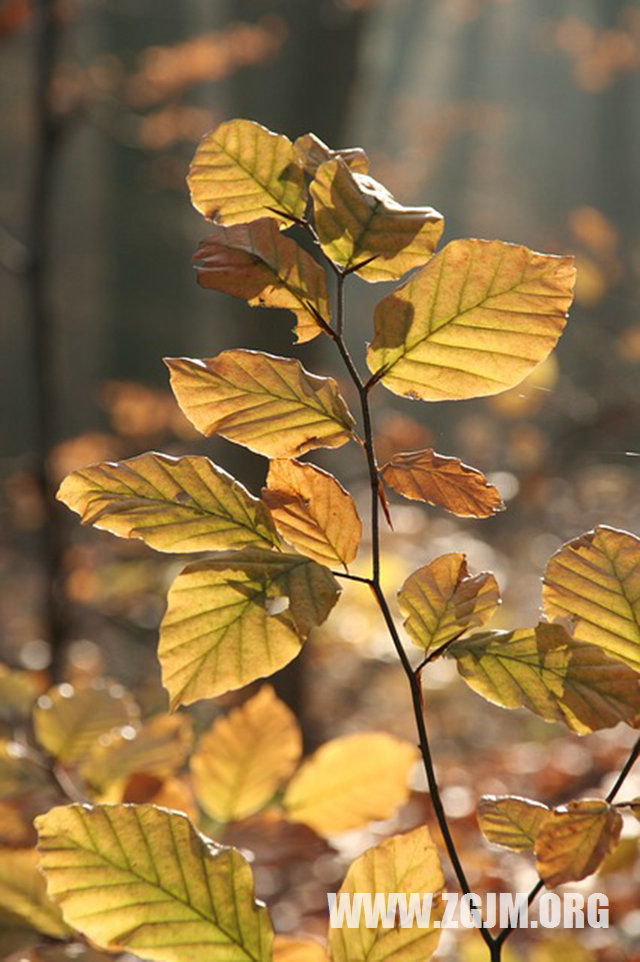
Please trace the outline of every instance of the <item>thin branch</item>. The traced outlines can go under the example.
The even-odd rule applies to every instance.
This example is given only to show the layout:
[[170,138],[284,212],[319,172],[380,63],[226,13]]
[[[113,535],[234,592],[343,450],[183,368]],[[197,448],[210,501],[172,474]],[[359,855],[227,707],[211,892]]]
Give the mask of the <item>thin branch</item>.
[[369,585],[373,584],[370,578],[353,574],[349,572],[339,571],[332,571],[331,573],[336,577],[354,581]]

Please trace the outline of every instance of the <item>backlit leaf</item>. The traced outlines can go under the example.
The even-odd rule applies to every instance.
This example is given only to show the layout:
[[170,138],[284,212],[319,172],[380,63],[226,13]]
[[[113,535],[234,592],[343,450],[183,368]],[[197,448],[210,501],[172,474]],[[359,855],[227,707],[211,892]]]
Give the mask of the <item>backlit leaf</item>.
[[549,888],[571,881],[578,881],[595,872],[607,854],[617,846],[622,827],[622,817],[616,809],[601,799],[586,799],[570,802],[551,811],[541,828],[535,843],[536,867],[540,876]]
[[101,948],[132,951],[143,958],[163,962],[193,962],[194,957],[213,962],[267,962],[271,957],[273,933],[266,908],[254,900],[251,868],[236,850],[222,848],[198,833],[184,815],[147,805],[73,806],[55,808],[37,819],[41,865],[46,877],[49,895],[60,903],[65,920]]
[[536,627],[511,631],[491,631],[455,641],[446,652],[457,659],[458,670],[469,686],[489,701],[507,708],[526,707],[548,721],[562,721],[577,733],[582,734],[614,726],[622,721],[633,723],[640,717],[640,680],[635,672],[610,658],[599,647],[574,641],[562,625],[542,623]]
[[45,767],[34,760],[23,745],[15,741],[0,739],[0,799],[18,797],[36,788],[40,788],[49,781],[49,776]]
[[328,323],[330,318],[325,272],[316,261],[291,239],[281,234],[273,219],[262,219],[249,224],[226,228],[218,227],[200,245],[194,257],[199,285],[245,299],[252,305],[292,310],[297,319],[296,335],[299,343],[310,340],[323,331],[317,319],[317,313]]
[[80,770],[82,776],[95,792],[102,794],[108,791],[108,797],[100,800],[119,801],[121,792],[128,778],[132,775],[140,773],[148,774],[163,779],[174,773],[185,761],[192,745],[192,731],[190,719],[185,715],[178,714],[170,715],[160,714],[145,721],[139,729],[129,726],[123,731],[103,736],[94,746]]
[[361,148],[350,148],[334,150],[328,147],[322,140],[312,133],[308,133],[297,138],[293,143],[294,152],[298,161],[309,175],[314,176],[320,165],[336,158],[340,158],[354,173],[367,174],[369,169],[369,162],[365,151]]
[[38,869],[38,855],[34,849],[6,849],[0,849],[0,909],[10,912],[42,934],[56,938],[66,938],[70,931],[63,921],[58,906],[50,900],[47,894],[45,881]]
[[544,577],[543,600],[548,617],[568,616],[575,621],[574,638],[598,646],[613,658],[624,662],[636,671],[640,671],[640,539],[629,533],[604,526],[600,526],[564,546],[552,556],[547,565]]
[[65,683],[53,688],[39,698],[33,713],[33,720],[36,737],[41,745],[52,755],[64,762],[75,762],[87,754],[100,736],[123,726],[137,725],[139,717],[138,708],[128,692],[119,685],[99,681],[83,687],[78,687]]
[[277,935],[274,941],[274,962],[327,962],[328,956],[324,946],[313,939],[295,936]]
[[371,371],[391,392],[411,398],[435,401],[465,399],[495,394],[520,383],[530,371],[547,357],[562,333],[573,294],[575,271],[572,258],[541,254],[503,242],[470,239],[452,241],[408,281],[378,304],[375,313],[375,336],[366,357]]
[[363,826],[373,820],[384,819],[392,815],[408,798],[407,779],[418,756],[416,749],[410,744],[383,733],[364,733],[336,738],[320,747],[300,768],[287,787],[284,797],[283,804],[289,818],[306,824],[322,835],[332,835]]
[[294,460],[273,460],[270,464],[267,480],[267,487],[263,489],[262,496],[270,511],[278,531],[282,537],[303,554],[329,566],[337,564],[346,567],[356,556],[362,532],[362,526],[352,497],[332,475],[311,464],[303,464]]
[[457,458],[440,455],[430,448],[421,451],[395,454],[390,461],[381,468],[381,476],[384,482],[406,498],[442,507],[460,517],[486,518],[504,509],[504,504],[496,487],[490,483],[480,471],[465,464]]
[[453,553],[443,555],[414,572],[405,582],[398,593],[399,607],[405,619],[405,627],[416,645],[428,651],[438,648],[469,629],[487,622],[500,602],[499,588],[493,575],[488,571],[470,577],[464,553]]
[[483,796],[478,803],[477,813],[480,829],[489,842],[514,851],[532,851],[537,836],[549,812],[547,806],[532,800],[516,796]]
[[207,458],[194,456],[177,458],[155,453],[148,453],[122,462],[106,462],[75,471],[65,479],[57,497],[81,516],[84,524],[92,524],[122,537],[139,538],[157,550],[172,552],[196,552],[241,547],[251,544],[273,545],[277,540],[271,519],[263,504],[255,498],[238,482]]
[[199,802],[208,815],[219,821],[230,821],[245,818],[263,808],[283,782],[291,775],[299,760],[302,749],[301,733],[295,717],[285,704],[278,699],[270,686],[263,686],[257,694],[224,717],[218,718],[201,739],[190,763],[194,788]]
[[327,569],[300,555],[245,548],[242,552],[221,552],[208,561],[190,565],[175,580],[169,592],[167,611],[161,625],[159,653],[164,685],[169,692],[172,707],[219,695],[273,673],[296,657],[310,630],[324,621],[339,597],[340,587]]
[[268,457],[295,457],[315,448],[341,446],[351,438],[354,421],[339,393],[335,379],[313,375],[305,370],[299,361],[246,350],[230,350],[204,361],[179,358],[167,359],[173,391],[182,410],[200,432],[207,436],[218,434]]
[[409,962],[428,959],[437,947],[441,929],[433,927],[433,921],[441,918],[443,904],[440,897],[445,882],[438,854],[427,827],[423,826],[403,835],[394,836],[369,849],[352,863],[338,894],[347,894],[353,899],[354,893],[370,894],[372,903],[376,897],[384,898],[385,905],[390,894],[405,895],[407,905],[412,897],[422,903],[423,895],[432,896],[432,907],[428,926],[419,927],[415,924],[401,928],[401,914],[395,926],[393,918],[387,926],[367,927],[364,911],[360,913],[359,926],[349,929],[344,922],[342,928],[329,928],[329,944],[333,962],[382,962],[392,959],[396,962]]
[[368,282],[396,280],[413,268],[423,265],[432,255],[444,227],[442,215],[430,207],[413,208],[400,205],[382,184],[365,174],[354,172],[340,157],[319,165],[310,188],[313,199],[316,229],[324,252],[336,264],[347,271],[362,264],[355,272]]
[[306,204],[306,192],[302,170],[296,162],[293,146],[287,137],[274,133],[257,123],[246,120],[233,120],[222,124],[204,136],[195,152],[187,180],[193,205],[208,219],[224,225],[248,223],[264,217],[274,217],[284,228],[291,223],[290,217],[303,217]]

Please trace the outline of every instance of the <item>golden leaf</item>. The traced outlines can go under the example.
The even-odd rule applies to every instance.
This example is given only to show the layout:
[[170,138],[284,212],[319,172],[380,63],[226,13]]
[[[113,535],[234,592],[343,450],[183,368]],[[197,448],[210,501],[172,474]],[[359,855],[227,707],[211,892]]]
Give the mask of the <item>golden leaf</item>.
[[328,956],[324,946],[313,939],[295,936],[276,935],[274,942],[274,962],[327,962]]
[[328,161],[339,157],[354,173],[367,174],[369,169],[369,162],[365,151],[361,148],[348,148],[336,150],[331,149],[318,137],[312,133],[308,133],[297,138],[293,144],[294,151],[296,158],[307,174],[314,176],[319,166]]
[[492,843],[514,851],[532,851],[536,838],[549,812],[548,807],[533,800],[516,796],[483,796],[478,803],[477,813],[479,826],[484,836]]
[[44,878],[38,870],[38,856],[34,848],[12,849],[0,849],[0,908],[17,917],[42,934],[58,939],[63,939],[69,936],[70,930],[64,922],[58,906],[48,898]]
[[535,843],[536,866],[540,876],[549,888],[571,881],[578,881],[595,872],[607,854],[613,850],[618,843],[622,827],[622,818],[619,812],[605,801],[598,799],[585,799],[570,802],[551,811],[542,826]]

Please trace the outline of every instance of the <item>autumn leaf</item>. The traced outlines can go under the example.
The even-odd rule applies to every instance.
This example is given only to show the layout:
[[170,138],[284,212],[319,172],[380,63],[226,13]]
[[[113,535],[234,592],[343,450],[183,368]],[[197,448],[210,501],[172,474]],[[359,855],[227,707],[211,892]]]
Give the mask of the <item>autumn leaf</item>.
[[291,239],[281,234],[274,220],[264,218],[249,224],[225,228],[219,226],[200,245],[194,257],[198,281],[202,287],[219,291],[247,300],[250,305],[292,310],[297,320],[296,334],[298,343],[309,341],[323,331],[318,316],[328,324],[330,317],[325,273],[317,262]]
[[65,683],[51,689],[39,698],[33,713],[34,730],[39,743],[51,754],[64,763],[75,762],[87,755],[99,737],[124,726],[137,726],[139,719],[139,711],[131,696],[121,685],[98,681],[86,686],[75,686]]
[[181,408],[197,429],[207,437],[217,433],[266,457],[295,457],[315,448],[341,446],[351,438],[354,421],[339,393],[335,379],[310,374],[297,360],[244,350],[230,350],[210,359],[194,360],[183,358],[165,359],[171,374],[172,389]]
[[551,352],[562,332],[573,294],[575,271],[572,258],[535,253],[524,247],[499,242],[470,239],[452,241],[408,281],[378,304],[375,313],[375,336],[366,356],[372,374],[394,393],[416,399],[437,401],[465,399],[495,394],[516,385]]
[[175,580],[169,592],[167,611],[161,625],[158,653],[162,669],[163,683],[169,692],[172,708],[204,698],[212,698],[275,672],[295,658],[311,629],[323,622],[338,599],[340,587],[327,569],[300,555],[251,549],[236,552],[220,552],[209,560],[188,566]]
[[328,956],[324,947],[314,939],[294,936],[276,935],[274,942],[274,962],[327,962]]
[[546,886],[550,888],[572,881],[578,881],[595,872],[604,859],[618,844],[622,826],[622,818],[619,812],[605,801],[598,799],[584,799],[570,802],[551,811],[542,826],[535,843],[536,867]]
[[302,750],[302,736],[295,717],[283,702],[277,698],[272,688],[264,685],[258,693],[225,716],[217,719],[201,739],[190,761],[194,789],[200,804],[210,817],[223,822],[242,819],[262,809],[297,766]]
[[26,671],[13,670],[0,663],[0,721],[9,724],[14,724],[26,720],[29,716],[40,689],[38,683],[32,674]]
[[49,782],[49,776],[45,767],[34,758],[24,745],[12,740],[0,739],[0,799],[19,797],[34,789],[43,787]]
[[356,556],[362,532],[362,526],[352,497],[331,474],[311,464],[303,464],[294,460],[273,460],[270,464],[267,480],[267,487],[262,490],[262,495],[280,535],[299,552],[322,564],[347,566]]
[[478,804],[477,813],[480,829],[489,842],[511,850],[520,852],[533,850],[536,838],[549,813],[548,807],[533,800],[516,796],[497,796],[489,795],[481,798]]
[[50,896],[60,903],[65,921],[101,948],[130,952],[156,962],[193,962],[195,952],[211,962],[270,962],[273,934],[266,907],[254,901],[252,873],[244,858],[235,850],[222,848],[198,833],[184,815],[147,805],[78,806],[57,807],[36,819],[41,862]]
[[373,820],[384,819],[392,815],[408,798],[407,779],[418,756],[416,749],[410,744],[383,733],[372,732],[341,737],[326,743],[304,762],[285,790],[283,805],[288,817],[309,826],[322,835],[332,835],[363,826]]
[[48,898],[44,879],[38,869],[38,854],[33,848],[16,849],[0,848],[0,909],[9,912],[39,932],[54,939],[63,939],[69,937],[70,929],[64,923],[58,906]]
[[334,150],[330,148],[318,137],[312,133],[308,133],[297,138],[293,144],[294,151],[296,158],[308,175],[314,176],[319,166],[333,159],[340,158],[354,173],[367,174],[369,169],[369,162],[365,151],[361,148],[350,148]]
[[499,588],[493,575],[487,571],[470,577],[465,554],[452,553],[443,555],[414,572],[405,582],[398,593],[399,607],[405,619],[405,627],[416,645],[426,651],[432,651],[450,642],[458,635],[489,620],[500,602]]
[[324,253],[344,271],[354,271],[368,282],[396,280],[413,268],[423,265],[432,255],[444,227],[442,215],[430,207],[404,207],[397,202],[384,186],[367,175],[354,171],[339,157],[319,165],[310,187],[313,200],[316,230]]
[[488,482],[487,478],[478,470],[465,464],[457,458],[439,455],[432,448],[419,451],[395,454],[390,461],[381,468],[381,477],[386,484],[408,499],[443,507],[448,511],[460,517],[487,518],[504,509],[504,504],[496,487]]
[[459,672],[470,687],[489,701],[509,709],[525,707],[548,721],[560,721],[581,735],[616,725],[622,721],[633,724],[640,716],[640,688],[638,674],[608,657],[604,651],[593,645],[576,642],[562,625],[542,623],[535,627],[511,631],[491,631],[455,641],[447,650],[447,656],[455,657]]
[[598,646],[614,659],[622,661],[636,671],[640,671],[640,539],[632,534],[605,526],[600,526],[565,545],[551,557],[544,573],[543,604],[548,617],[568,616],[575,621],[573,633],[576,639]]
[[272,132],[254,121],[236,119],[222,124],[204,136],[195,152],[187,180],[193,205],[208,219],[223,225],[245,224],[264,217],[272,217],[283,227],[289,226],[292,218],[302,218],[306,204],[306,193],[303,172],[296,162],[292,144],[287,137]]
[[428,924],[402,926],[402,906],[398,910],[398,922],[376,927],[368,926],[364,911],[359,914],[359,926],[351,928],[344,925],[329,928],[329,945],[333,962],[384,962],[391,959],[397,960],[428,959],[438,947],[440,929],[433,926],[434,920],[439,924],[443,906],[440,898],[445,882],[438,854],[427,827],[422,826],[403,835],[395,835],[366,851],[352,863],[337,896],[348,895],[353,903],[355,893],[360,893],[372,899],[383,898],[386,904],[390,895],[403,896],[406,904],[416,897],[421,904],[424,895],[433,897]]
[[125,538],[138,538],[157,550],[169,552],[189,552],[218,550],[254,544],[272,547],[278,540],[273,524],[263,504],[225,471],[205,457],[195,456],[177,458],[155,453],[148,453],[122,462],[106,462],[75,471],[65,479],[58,493],[58,499],[80,515],[84,524],[91,524]]

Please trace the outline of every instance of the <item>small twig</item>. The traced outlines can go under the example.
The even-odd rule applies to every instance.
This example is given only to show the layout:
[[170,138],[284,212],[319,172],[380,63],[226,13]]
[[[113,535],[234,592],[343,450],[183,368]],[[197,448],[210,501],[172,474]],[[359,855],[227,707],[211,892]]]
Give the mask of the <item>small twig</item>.
[[373,583],[370,578],[363,576],[356,575],[348,572],[340,571],[332,571],[331,573],[336,577],[354,581],[370,585]]

